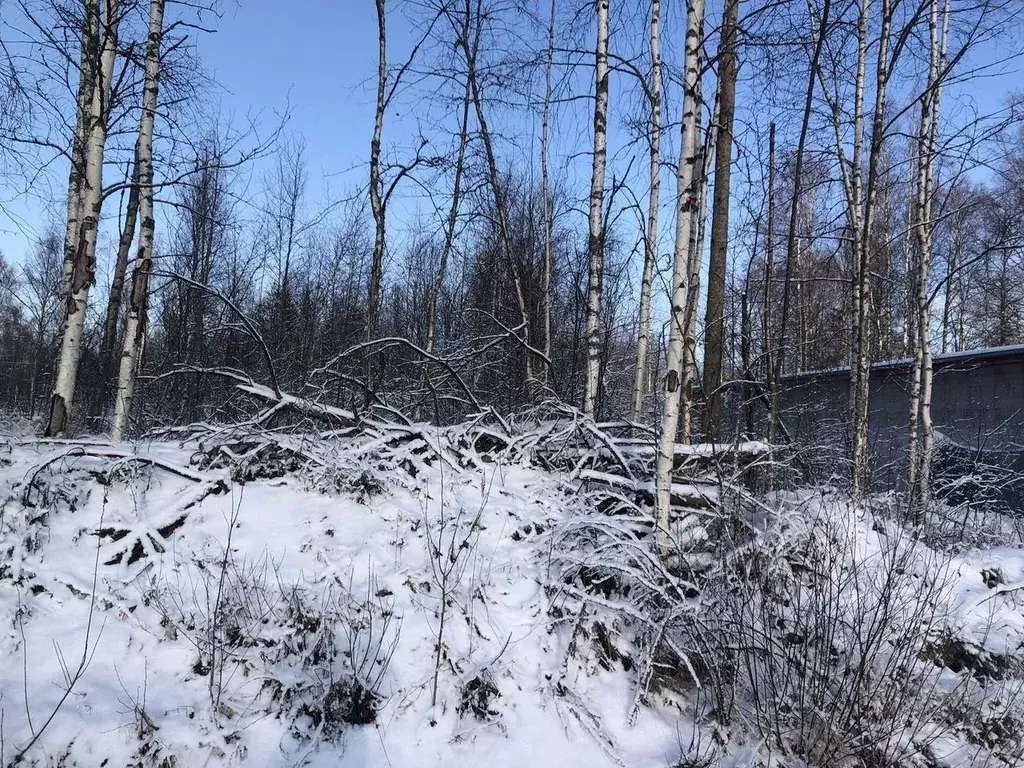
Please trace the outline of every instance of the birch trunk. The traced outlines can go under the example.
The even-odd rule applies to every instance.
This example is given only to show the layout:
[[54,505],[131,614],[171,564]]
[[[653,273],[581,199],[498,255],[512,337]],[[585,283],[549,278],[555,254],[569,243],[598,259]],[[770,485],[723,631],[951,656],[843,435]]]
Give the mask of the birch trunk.
[[[682,442],[689,445],[692,441],[694,400],[693,393],[696,371],[697,319],[701,286],[701,274],[707,205],[707,196],[710,166],[714,161],[714,139],[718,116],[718,104],[716,100],[706,139],[699,151],[697,166],[700,172],[696,182],[696,220],[692,228],[687,260],[687,285],[684,309],[684,331],[679,435]],[[698,107],[695,129],[698,137],[703,135],[702,113]],[[696,98],[698,105],[702,104],[702,82],[698,80]]]
[[[912,380],[909,445],[909,488],[911,500],[911,516],[915,523],[923,523],[926,514],[930,488],[930,465],[934,436],[931,412],[932,380],[932,360],[930,330],[930,302],[928,288],[933,233],[932,206],[934,183],[934,158],[936,154],[941,90],[940,69],[944,68],[948,28],[949,4],[947,0],[940,25],[938,0],[932,0],[929,19],[930,49],[928,79],[921,106],[921,115],[919,127],[914,232],[918,247],[918,257],[916,282],[917,339]],[[920,420],[921,446],[918,451],[918,420]]]
[[600,373],[602,351],[601,328],[601,310],[604,262],[603,203],[607,145],[607,118],[609,93],[608,72],[608,24],[609,0],[597,0],[597,39],[595,59],[595,95],[592,178],[590,193],[588,248],[589,257],[587,303],[587,370],[583,412],[592,419],[596,413],[599,395]]
[[79,72],[80,76],[76,104],[75,128],[72,140],[68,188],[64,257],[59,296],[63,306],[68,302],[75,256],[78,250],[78,241],[82,212],[82,194],[85,181],[85,152],[87,121],[93,85],[97,78],[97,63],[99,59],[100,29],[99,1],[83,2],[83,12]]
[[151,0],[150,5],[142,112],[140,122],[137,154],[141,221],[137,260],[133,272],[129,311],[126,318],[111,435],[114,440],[121,440],[125,433],[132,403],[136,373],[144,344],[147,322],[149,282],[152,269],[155,231],[152,148],[159,89],[160,56],[165,0]]
[[852,288],[852,313],[853,325],[851,336],[853,342],[850,371],[851,483],[854,496],[864,491],[866,454],[867,420],[865,392],[869,367],[863,364],[868,360],[864,305],[866,296],[867,266],[865,262],[866,248],[863,238],[868,228],[865,223],[862,233],[863,184],[862,180],[864,133],[864,98],[866,79],[868,22],[870,17],[871,0],[862,0],[858,28],[858,58],[854,100],[854,138],[852,170],[852,193],[849,197],[851,245],[853,253]]
[[[853,494],[857,495],[866,491],[869,463],[868,446],[870,397],[871,337],[870,330],[873,307],[871,288],[871,239],[876,205],[879,167],[885,136],[886,89],[890,72],[888,49],[892,17],[892,0],[882,0],[882,16],[879,37],[876,69],[875,100],[868,164],[867,184],[857,199],[863,201],[863,229],[859,236],[859,253],[857,258],[855,301],[856,308],[855,357],[852,376],[854,389],[853,438],[851,476]],[[858,114],[863,115],[863,78],[860,78]],[[862,38],[866,47],[866,30]],[[865,0],[865,10],[869,3]]]
[[[541,155],[541,167],[544,227],[543,310],[544,352],[547,359],[544,370],[544,381],[548,381],[551,373],[549,369],[552,351],[551,336],[552,303],[553,249],[553,204],[549,171],[550,114],[553,90],[552,84],[556,35],[557,9],[557,0],[551,0],[548,33],[548,43],[545,80],[545,93],[542,120]],[[656,4],[661,0],[652,0]]]
[[648,358],[650,343],[650,315],[652,284],[657,258],[657,247],[660,192],[661,92],[660,21],[660,0],[652,0],[650,32],[650,44],[652,63],[652,73],[649,94],[651,112],[650,129],[650,186],[640,302],[640,322],[636,354],[634,387],[631,408],[631,419],[636,423],[642,419],[644,398],[650,387],[648,376]]
[[671,547],[670,518],[671,486],[679,413],[679,388],[682,370],[685,329],[685,305],[689,273],[689,248],[697,204],[697,164],[699,149],[697,118],[700,107],[698,100],[698,85],[701,69],[701,54],[705,5],[703,0],[693,0],[688,9],[685,45],[684,97],[681,127],[681,148],[677,174],[676,218],[669,343],[664,391],[665,401],[659,444],[656,480],[656,511],[659,549],[662,557],[668,557]]
[[[67,437],[85,328],[85,316],[90,290],[95,279],[96,237],[102,202],[102,170],[107,131],[111,77],[115,60],[119,17],[117,0],[105,0],[103,22],[97,22],[102,30],[102,45],[99,58],[99,68],[90,84],[89,109],[85,119],[84,174],[80,203],[82,213],[67,291],[61,334],[62,338],[46,436],[59,438]],[[88,0],[86,18],[99,17],[98,0]]]
[[128,258],[134,240],[139,207],[139,175],[138,146],[136,146],[135,160],[133,164],[131,184],[125,214],[124,228],[120,234],[118,248],[104,322],[100,356],[105,376],[109,376],[113,350],[117,337],[117,326],[127,268]]
[[729,229],[730,186],[737,69],[736,61],[738,0],[726,0],[724,7],[719,56],[718,107],[715,147],[715,170],[709,260],[709,277],[705,321],[705,342],[703,366],[703,381],[705,404],[701,425],[702,442],[714,442],[718,440],[722,415],[722,399],[719,391],[722,383],[725,331],[724,318],[725,290]]
[[380,168],[381,145],[385,106],[387,75],[387,34],[385,0],[376,0],[376,6],[378,26],[378,74],[374,129],[371,141],[369,176],[371,210],[375,226],[375,231],[368,299],[366,330],[368,340],[377,337],[379,326],[380,300],[385,244],[385,215]]
[[772,354],[773,341],[772,330],[772,283],[774,275],[775,203],[775,155],[776,127],[773,121],[769,127],[769,138],[767,222],[763,295],[763,328],[763,347],[766,387],[770,395],[769,404],[769,424],[768,441],[771,446],[777,441],[780,424],[778,418],[778,391],[773,377]]

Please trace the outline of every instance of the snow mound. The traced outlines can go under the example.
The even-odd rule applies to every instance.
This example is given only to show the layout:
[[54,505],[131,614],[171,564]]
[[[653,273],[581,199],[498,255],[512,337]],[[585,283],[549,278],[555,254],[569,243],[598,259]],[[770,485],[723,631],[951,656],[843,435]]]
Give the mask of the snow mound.
[[0,690],[7,761],[26,748],[23,765],[461,766],[590,765],[666,766],[680,755],[680,713],[644,707],[631,727],[626,721],[635,693],[621,668],[590,675],[569,661],[569,631],[551,616],[553,593],[547,586],[551,530],[581,504],[558,476],[529,467],[495,462],[466,470],[441,460],[402,470],[359,441],[337,443],[331,465],[303,460],[301,443],[249,458],[244,444],[209,451],[192,443],[148,442],[135,447],[26,441],[11,446],[0,469],[0,499],[4,499],[0,564]]
[[579,429],[594,442],[585,450],[554,441],[561,427],[549,424],[515,437],[509,430],[401,426],[315,437],[207,428],[203,433],[133,445],[8,438],[0,451],[0,764],[86,766],[638,766],[1014,766],[1024,744],[1024,549],[936,548],[899,522],[891,499],[859,504],[828,488],[753,496],[736,478],[701,488],[701,502],[679,523],[704,532],[692,555],[667,564],[657,554],[642,452],[631,452],[590,422]]

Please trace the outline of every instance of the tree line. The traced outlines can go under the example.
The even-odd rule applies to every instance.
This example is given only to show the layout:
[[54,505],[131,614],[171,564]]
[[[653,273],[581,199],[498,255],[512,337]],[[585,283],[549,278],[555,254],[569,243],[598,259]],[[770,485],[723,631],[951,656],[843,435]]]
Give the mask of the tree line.
[[[551,398],[575,404],[589,417],[653,424],[661,436],[659,474],[668,476],[676,442],[733,440],[723,392],[739,380],[766,407],[768,440],[784,440],[779,391],[788,373],[849,365],[850,481],[856,491],[868,485],[867,415],[871,363],[911,357],[914,374],[907,404],[912,453],[910,482],[919,508],[926,504],[931,436],[931,354],[1022,342],[1024,141],[1015,94],[991,96],[988,75],[1014,67],[1020,9],[1008,0],[833,0],[749,2],[578,0],[373,0],[378,40],[362,179],[337,200],[319,196],[306,144],[282,122],[230,126],[202,112],[201,42],[219,9],[159,0],[7,0],[2,9],[20,22],[0,54],[2,157],[7,190],[27,190],[55,157],[67,168],[52,223],[19,259],[0,259],[0,396],[5,407],[42,417],[50,438],[85,430],[113,433],[224,418],[283,419],[283,402],[318,402],[353,413],[445,422],[487,409],[505,414]],[[658,509],[667,515],[668,485],[662,481]]]

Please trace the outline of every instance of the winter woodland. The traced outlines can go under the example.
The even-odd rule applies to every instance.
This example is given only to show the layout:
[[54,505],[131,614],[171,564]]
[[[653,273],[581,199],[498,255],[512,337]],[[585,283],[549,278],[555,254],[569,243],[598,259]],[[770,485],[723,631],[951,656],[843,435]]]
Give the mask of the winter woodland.
[[[352,102],[337,130],[360,147],[337,168],[304,136],[289,98],[229,110],[210,56],[220,36],[244,20],[273,42],[272,10],[253,0],[0,0],[0,235],[0,415],[0,766],[564,766],[830,768],[1024,766],[1024,497],[1016,503],[1024,446],[999,444],[997,466],[948,463],[950,452],[992,455],[987,433],[973,446],[953,445],[933,419],[934,356],[1024,344],[1024,91],[1024,6],[1015,0],[414,0],[289,1],[291,19],[312,25],[335,13],[334,46],[365,52],[365,62],[318,72],[325,88],[313,103]],[[881,483],[872,416],[879,362],[905,365],[900,401],[898,483]],[[793,378],[838,369],[845,378],[827,445],[799,433]]]

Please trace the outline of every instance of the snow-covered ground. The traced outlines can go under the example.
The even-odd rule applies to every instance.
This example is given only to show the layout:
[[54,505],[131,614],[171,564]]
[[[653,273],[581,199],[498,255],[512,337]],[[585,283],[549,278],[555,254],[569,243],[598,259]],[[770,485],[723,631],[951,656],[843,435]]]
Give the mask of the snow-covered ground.
[[[693,594],[666,612],[675,578],[632,563],[629,547],[650,547],[627,524],[607,518],[580,489],[579,478],[537,468],[524,455],[456,457],[439,436],[432,450],[389,451],[389,440],[336,440],[314,446],[294,437],[280,441],[295,452],[242,443],[150,441],[128,445],[47,442],[0,436],[0,692],[2,764],[97,766],[619,766],[802,764],[774,753],[762,733],[764,709],[744,700],[749,688],[735,684],[739,703],[729,728],[712,722],[709,682],[696,685],[658,650],[663,642],[677,649],[695,636],[686,627],[721,610],[709,597]],[[942,571],[934,609],[953,640],[921,665],[940,670],[934,690],[958,689],[977,709],[997,707],[1008,734],[985,749],[935,707],[933,722],[900,739],[928,732],[931,765],[1006,765],[1012,730],[1022,719],[1016,677],[1024,677],[1024,551],[1012,547],[940,553],[913,539],[887,551],[892,529],[828,493],[810,493],[785,501],[789,514],[755,518],[756,535],[745,551],[784,552],[785,531],[810,531],[823,519],[847,532],[853,542],[822,574],[839,582],[851,563],[884,562],[882,553],[901,548],[916,554],[899,562],[906,582]],[[618,589],[585,590],[601,558],[623,564]],[[979,657],[995,659],[994,682],[976,681]],[[627,577],[647,586],[647,599],[621,586]],[[714,658],[688,671],[700,679]],[[609,539],[579,530],[598,531],[607,519]],[[644,624],[659,624],[653,645]],[[661,609],[656,622],[640,612]]]

